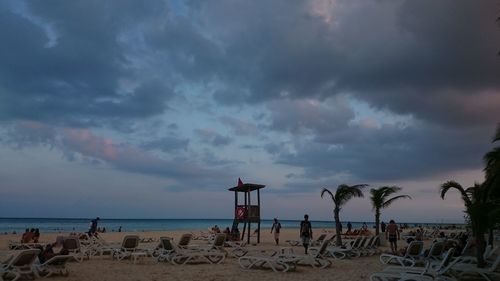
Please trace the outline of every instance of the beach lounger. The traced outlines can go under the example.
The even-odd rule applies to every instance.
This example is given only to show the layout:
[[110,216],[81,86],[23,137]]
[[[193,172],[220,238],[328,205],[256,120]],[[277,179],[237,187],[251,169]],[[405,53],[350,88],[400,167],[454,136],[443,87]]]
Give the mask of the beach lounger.
[[67,262],[75,259],[74,255],[58,255],[53,257],[46,261],[42,264],[35,265],[35,273],[37,277],[48,277],[54,274],[57,274],[66,276],[70,273],[66,267]]
[[[172,244],[173,238],[169,237],[160,237],[159,243],[158,244],[155,248],[143,249],[141,250],[145,250],[148,254],[148,255],[153,257],[158,258],[160,254],[164,254],[165,251],[168,252],[172,250],[171,245],[170,247],[171,242]],[[190,233],[188,234],[183,234],[177,244],[177,247],[182,248],[184,249],[189,247],[190,242],[192,238],[192,234]]]
[[193,235],[190,233],[184,233],[186,234],[182,234],[180,240],[179,238],[179,243],[177,245],[178,247],[183,248],[188,248],[189,245],[191,240],[192,240]]
[[283,248],[281,254],[279,254],[279,257],[286,258],[292,260],[296,260],[297,264],[301,264],[310,265],[313,267],[322,269],[331,266],[331,261],[327,257],[328,253],[327,248],[330,241],[324,240],[323,241],[320,247],[316,249],[311,249],[307,255],[301,255],[293,253],[293,248]]
[[389,254],[382,254],[379,258],[382,264],[396,263],[402,266],[414,266],[416,262],[421,259],[421,255],[423,250],[423,245],[424,245],[422,241],[411,241],[407,248],[404,256],[400,256]]
[[22,250],[17,253],[4,264],[1,264],[0,279],[7,279],[13,281],[15,281],[22,277],[30,277],[35,276],[33,269],[33,264],[37,257],[40,252],[38,249],[29,249],[27,250]]
[[90,256],[89,250],[85,249],[83,249],[77,237],[69,236],[63,238],[63,247],[69,251],[70,255],[74,256],[74,259],[79,262],[83,262],[84,258],[89,258]]
[[[325,238],[326,238],[327,234],[322,233],[316,240],[311,240],[309,244],[311,246],[313,246],[320,245]],[[298,246],[302,244],[302,240],[285,240],[285,242],[292,246]]]
[[225,250],[228,254],[230,256],[239,258],[245,255],[249,252],[247,248],[245,248],[246,243],[242,241],[238,242],[232,241],[226,241],[223,245],[229,247],[229,249],[225,248]]
[[374,242],[375,236],[364,236],[357,250],[356,248],[356,251],[358,251],[360,256],[367,256],[371,254],[371,253],[369,250],[369,245]]
[[115,259],[121,260],[130,257],[132,253],[136,251],[139,243],[139,236],[135,235],[128,235],[123,238],[122,244],[120,248],[114,248],[112,254],[112,259],[117,258]]
[[259,268],[257,269],[269,268],[276,272],[287,272],[296,268],[296,264],[299,260],[295,258],[288,258],[280,256],[258,256],[250,255],[248,256],[244,256],[239,258],[239,263],[242,268],[247,269],[252,269]]
[[383,251],[379,249],[380,241],[380,236],[374,236],[374,238],[371,242],[366,248],[366,250],[370,253],[367,255],[379,254]]
[[424,260],[431,261],[438,261],[442,259],[442,255],[444,251],[444,246],[445,246],[444,242],[436,242],[432,244],[428,254],[424,258]]
[[468,280],[467,276],[474,275],[479,275],[487,281],[496,281],[500,280],[500,255],[497,255],[495,260],[488,267],[482,268],[478,268],[476,264],[467,263],[459,262],[454,264],[452,268],[454,271],[459,272],[458,277],[463,280]]
[[426,267],[414,267],[392,266],[386,267],[383,272],[376,272],[370,275],[370,281],[394,281],[398,280],[403,281],[438,281],[436,280],[445,281],[457,281],[453,274],[452,266],[460,260],[452,261],[454,249],[450,249],[446,254],[442,262],[438,264],[435,262],[429,261]]
[[158,262],[168,261],[170,262],[172,257],[177,254],[176,253],[176,248],[175,248],[173,243],[173,239],[169,237],[160,237],[160,244],[162,246],[158,248],[157,253],[159,254],[155,255],[153,253],[153,257],[157,256],[156,257]]
[[192,262],[207,262],[213,264],[218,264],[223,262],[227,254],[227,252],[223,250],[223,247],[225,239],[225,234],[216,234],[214,241],[211,245],[207,246],[203,246],[195,248],[184,249],[171,245],[174,250],[169,260],[174,264],[179,265],[183,265]]
[[344,246],[338,246],[328,247],[327,250],[327,255],[328,257],[332,257],[338,259],[342,259],[348,257],[355,257],[359,256],[359,252],[355,251],[359,246],[363,238],[363,237],[359,236],[355,238],[355,240],[345,244]]

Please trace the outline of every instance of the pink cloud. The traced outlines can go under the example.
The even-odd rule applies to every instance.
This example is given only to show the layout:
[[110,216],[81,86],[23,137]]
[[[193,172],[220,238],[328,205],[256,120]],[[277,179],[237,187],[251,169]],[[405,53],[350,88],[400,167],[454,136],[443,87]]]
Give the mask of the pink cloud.
[[101,159],[108,161],[113,161],[117,160],[119,156],[119,152],[117,146],[113,143],[112,139],[100,137],[93,135],[90,130],[86,129],[64,129],[62,133],[63,135],[63,145],[72,150],[80,153],[84,155],[93,157]]

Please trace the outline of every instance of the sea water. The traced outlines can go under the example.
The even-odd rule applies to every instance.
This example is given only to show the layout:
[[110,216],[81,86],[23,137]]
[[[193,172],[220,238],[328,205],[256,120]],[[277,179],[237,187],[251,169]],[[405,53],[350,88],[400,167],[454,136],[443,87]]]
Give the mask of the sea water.
[[[232,219],[111,219],[101,218],[98,223],[98,227],[102,228],[106,228],[106,231],[117,231],[121,228],[122,232],[153,231],[161,231],[184,230],[190,231],[195,230],[206,230],[217,224],[221,230],[227,227],[231,228],[233,221]],[[84,232],[88,231],[91,219],[89,218],[0,218],[0,233],[22,233],[27,228],[38,228],[42,233],[55,232]],[[313,229],[321,232],[325,229],[334,229],[336,224],[332,221],[311,221]],[[279,220],[283,228],[298,228],[300,225],[300,220]],[[261,229],[270,229],[274,220],[261,220]],[[417,225],[432,226],[444,225],[445,224],[407,223],[411,226]],[[351,222],[353,229],[360,228],[364,222]],[[374,222],[366,222],[370,229],[374,227]],[[347,222],[343,222],[343,231],[347,230]],[[257,228],[256,224],[252,223],[252,229]],[[239,224],[240,232],[244,225]]]

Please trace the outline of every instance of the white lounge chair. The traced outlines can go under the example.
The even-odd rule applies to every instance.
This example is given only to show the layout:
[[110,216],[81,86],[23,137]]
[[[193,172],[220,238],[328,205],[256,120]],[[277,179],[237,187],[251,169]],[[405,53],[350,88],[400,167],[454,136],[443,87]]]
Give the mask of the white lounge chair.
[[71,255],[73,255],[76,261],[81,262],[86,258],[90,258],[90,250],[87,250],[87,248],[84,249],[81,245],[78,238],[73,236],[63,237],[63,247],[68,250]]
[[[320,245],[325,238],[326,238],[327,234],[324,233],[319,235],[317,239],[311,239],[309,246],[315,246]],[[285,242],[292,246],[299,246],[301,243],[302,245],[302,240],[285,240]]]
[[29,249],[27,250],[23,250],[14,255],[11,259],[8,260],[6,264],[0,264],[1,271],[0,279],[4,279],[8,277],[12,277],[11,281],[15,281],[22,277],[31,277],[35,275],[33,268],[33,264],[37,257],[40,251],[37,249]]
[[179,248],[176,246],[172,245],[175,254],[170,257],[170,261],[174,264],[179,265],[183,265],[191,262],[200,261],[208,262],[212,264],[218,264],[223,262],[227,254],[221,247],[223,247],[225,239],[225,234],[216,234],[214,241],[211,245],[207,246],[203,246],[195,248],[183,249]]
[[153,254],[153,256],[156,256],[158,262],[168,261],[170,262],[172,257],[176,255],[176,249],[174,246],[173,242],[173,238],[167,237],[160,237],[160,244],[158,248],[157,249],[157,255]]
[[420,260],[424,245],[422,241],[411,241],[407,248],[404,256],[400,256],[389,254],[383,254],[379,257],[382,264],[396,263],[402,266],[410,266],[410,267],[415,265],[416,261]]
[[225,250],[228,254],[229,256],[238,258],[244,256],[249,252],[247,248],[245,247],[246,243],[242,241],[227,241],[223,244],[226,246],[228,246],[229,249],[226,248]]
[[328,247],[327,250],[328,253],[327,256],[332,257],[338,259],[342,259],[346,257],[358,257],[359,255],[359,251],[357,251],[361,242],[362,242],[363,238],[362,236],[357,236],[355,240],[345,244],[344,246],[340,246]]
[[250,255],[244,256],[239,258],[239,263],[242,268],[246,269],[265,268],[269,268],[276,272],[286,272],[295,269],[298,259],[294,258],[288,258],[281,256],[261,256]]
[[286,258],[292,260],[296,260],[298,264],[303,264],[310,265],[313,267],[320,268],[322,269],[331,266],[331,261],[327,257],[328,253],[327,248],[330,241],[324,240],[323,241],[320,247],[316,249],[311,249],[307,255],[301,255],[293,253],[293,248],[284,248],[282,252],[278,257]]
[[132,253],[136,251],[139,243],[139,236],[135,235],[128,235],[123,238],[122,244],[120,248],[114,248],[112,254],[112,258],[117,258],[115,259],[121,260],[130,257]]
[[66,276],[70,273],[66,267],[66,263],[76,258],[74,255],[58,255],[53,257],[41,264],[35,265],[35,273],[37,277],[48,277],[54,274],[58,274]]
[[500,255],[497,255],[495,260],[488,267],[482,268],[478,268],[476,264],[466,263],[460,262],[453,265],[452,269],[459,273],[458,278],[466,280],[466,276],[473,275],[478,275],[488,281],[495,281],[500,280]]
[[190,233],[184,233],[186,234],[182,234],[177,245],[178,247],[183,248],[188,248],[191,240],[192,240],[193,235]]
[[383,272],[375,272],[370,277],[370,281],[409,281],[409,280],[416,281],[434,281],[438,280],[443,281],[458,281],[452,274],[452,270],[451,269],[458,260],[452,261],[454,249],[450,249],[446,254],[442,262],[438,264],[429,260],[426,267],[415,267],[393,266],[386,267]]

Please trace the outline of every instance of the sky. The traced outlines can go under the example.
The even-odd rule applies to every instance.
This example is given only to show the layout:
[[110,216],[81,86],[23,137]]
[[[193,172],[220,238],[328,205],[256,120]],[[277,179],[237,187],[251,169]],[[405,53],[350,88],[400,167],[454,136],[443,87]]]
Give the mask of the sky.
[[401,194],[411,195],[412,200],[400,200],[382,212],[382,219],[413,222],[462,222],[464,205],[452,190],[443,201],[439,196],[439,185],[453,179],[467,187],[484,180],[482,156],[493,147],[491,140],[500,117],[500,27],[496,20],[500,15],[500,1],[434,0],[395,1],[305,0],[147,0],[0,1],[0,217],[141,218],[233,218],[234,196],[228,189],[241,181],[267,185],[261,192],[263,218],[299,219],[307,212],[312,220],[332,220],[332,200],[319,196],[323,187],[334,191],[339,184],[369,184],[364,197],[350,200],[341,211],[342,220],[374,221],[368,189],[386,185],[403,187]]

